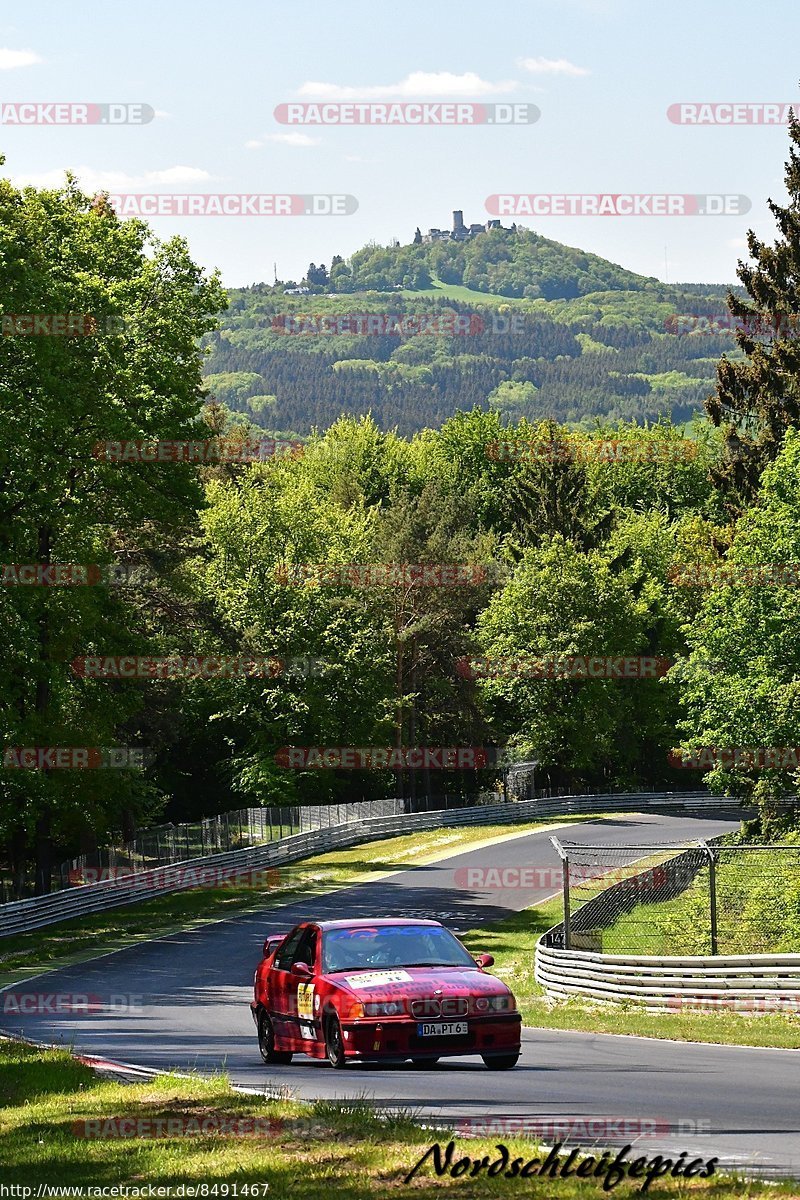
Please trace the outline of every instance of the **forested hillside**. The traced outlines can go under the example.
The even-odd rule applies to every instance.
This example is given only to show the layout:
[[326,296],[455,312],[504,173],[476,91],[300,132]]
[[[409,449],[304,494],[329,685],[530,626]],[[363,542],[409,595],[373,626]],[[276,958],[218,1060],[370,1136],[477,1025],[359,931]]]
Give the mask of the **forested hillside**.
[[[506,419],[552,419],[589,429],[597,419],[647,421],[666,416],[680,424],[700,409],[713,384],[715,363],[722,352],[738,353],[732,334],[679,324],[680,314],[725,314],[726,287],[671,287],[526,231],[494,230],[463,243],[363,248],[347,263],[309,267],[303,297],[287,293],[287,285],[259,285],[233,291],[219,330],[207,338],[206,384],[212,396],[270,431],[305,434],[313,427],[324,428],[339,416],[372,413],[380,428],[409,435],[425,427],[437,428],[457,410],[474,407],[497,411]],[[367,316],[396,319],[391,330],[367,325]],[[427,327],[416,333],[415,319]]]

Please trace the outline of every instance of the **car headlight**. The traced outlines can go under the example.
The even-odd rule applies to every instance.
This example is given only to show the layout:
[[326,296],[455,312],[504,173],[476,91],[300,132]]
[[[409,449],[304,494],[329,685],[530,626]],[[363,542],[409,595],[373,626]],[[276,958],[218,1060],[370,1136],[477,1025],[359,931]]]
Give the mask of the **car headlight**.
[[513,995],[504,993],[491,996],[485,996],[479,997],[474,1000],[474,1005],[475,1011],[482,1013],[487,1012],[499,1012],[516,1011],[516,1005]]
[[402,1001],[386,1001],[382,1002],[372,1002],[364,1004],[364,1011],[366,1016],[393,1016],[402,1014],[405,1010],[405,1006]]

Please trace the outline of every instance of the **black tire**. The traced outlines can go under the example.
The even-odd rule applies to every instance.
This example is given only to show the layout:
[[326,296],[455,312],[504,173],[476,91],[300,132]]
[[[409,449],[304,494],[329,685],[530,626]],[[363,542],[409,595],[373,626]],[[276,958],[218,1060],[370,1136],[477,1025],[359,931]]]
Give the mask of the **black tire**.
[[439,1062],[439,1056],[431,1058],[412,1058],[411,1061],[413,1066],[418,1069],[428,1069],[433,1067]]
[[273,1025],[268,1015],[262,1009],[258,1019],[258,1038],[260,1054],[264,1063],[271,1065],[291,1063],[293,1056],[291,1052],[276,1051],[274,1047],[275,1039]]
[[325,1040],[326,1054],[329,1064],[336,1069],[341,1069],[345,1067],[346,1061],[341,1026],[337,1016],[333,1015],[328,1018],[325,1028]]
[[520,1052],[501,1055],[482,1055],[485,1066],[489,1069],[496,1070],[505,1070],[514,1068],[519,1060]]

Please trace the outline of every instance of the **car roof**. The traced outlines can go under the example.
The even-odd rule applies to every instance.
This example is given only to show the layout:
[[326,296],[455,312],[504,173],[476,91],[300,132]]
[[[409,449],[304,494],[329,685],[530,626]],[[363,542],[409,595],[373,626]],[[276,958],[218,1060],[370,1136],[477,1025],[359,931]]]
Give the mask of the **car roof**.
[[307,923],[316,925],[323,931],[335,929],[413,926],[441,927],[441,922],[426,919],[380,918],[371,919],[363,918],[346,920],[348,919],[317,921],[311,921]]

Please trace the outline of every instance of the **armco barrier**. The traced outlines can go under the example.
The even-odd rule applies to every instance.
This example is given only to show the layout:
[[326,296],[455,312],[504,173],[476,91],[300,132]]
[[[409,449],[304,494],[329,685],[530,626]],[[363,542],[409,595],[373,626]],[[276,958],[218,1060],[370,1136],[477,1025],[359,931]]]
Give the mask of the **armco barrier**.
[[779,1011],[800,1011],[800,954],[666,957],[613,955],[584,951],[570,951],[544,946],[541,941],[536,946],[535,977],[551,997],[558,998],[580,995],[597,1001],[617,1003],[636,1001],[646,1009],[658,1011],[700,1008],[730,1008],[748,1012]]
[[196,881],[183,879],[176,869],[181,868],[184,876],[208,866],[217,870],[256,870],[283,865],[333,849],[392,836],[442,827],[482,824],[513,824],[545,817],[594,812],[718,809],[726,804],[722,798],[703,792],[685,793],[633,793],[550,798],[385,817],[377,817],[297,834],[259,846],[195,859],[127,877],[86,884],[48,895],[10,902],[0,906],[0,938],[12,936],[49,925],[196,886]]
[[[689,956],[656,956],[605,954],[593,950],[563,949],[563,925],[556,925],[539,938],[535,953],[535,979],[556,1000],[578,995],[605,1003],[636,1002],[649,1011],[679,1011],[695,1009],[729,1009],[752,1013],[789,1011],[800,1012],[800,954],[764,954]],[[593,904],[591,900],[577,915]]]

